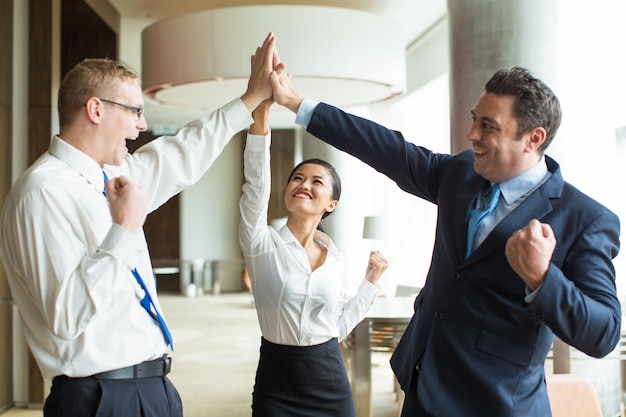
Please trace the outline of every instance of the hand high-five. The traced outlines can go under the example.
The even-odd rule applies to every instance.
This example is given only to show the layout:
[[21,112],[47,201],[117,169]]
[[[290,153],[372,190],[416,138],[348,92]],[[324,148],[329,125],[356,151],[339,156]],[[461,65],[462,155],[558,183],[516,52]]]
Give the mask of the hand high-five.
[[275,46],[276,37],[270,32],[266,38],[262,46],[258,47],[254,55],[251,56],[251,73],[249,78],[246,92],[240,97],[250,112],[254,111],[259,104],[264,100],[272,97],[272,86],[270,82],[270,74],[274,72],[281,73],[284,66],[280,61]]
[[295,113],[297,113],[299,107],[303,99],[294,88],[291,82],[291,77],[289,73],[275,71],[270,74],[271,79],[271,83],[273,91],[273,95],[275,102],[285,107]]

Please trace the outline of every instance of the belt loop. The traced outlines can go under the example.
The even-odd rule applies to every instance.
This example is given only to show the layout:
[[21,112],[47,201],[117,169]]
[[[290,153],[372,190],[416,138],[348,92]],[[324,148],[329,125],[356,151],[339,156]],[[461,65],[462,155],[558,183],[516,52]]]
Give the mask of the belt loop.
[[172,358],[166,355],[163,356],[164,362],[164,372],[163,374],[164,376],[170,373],[171,369]]

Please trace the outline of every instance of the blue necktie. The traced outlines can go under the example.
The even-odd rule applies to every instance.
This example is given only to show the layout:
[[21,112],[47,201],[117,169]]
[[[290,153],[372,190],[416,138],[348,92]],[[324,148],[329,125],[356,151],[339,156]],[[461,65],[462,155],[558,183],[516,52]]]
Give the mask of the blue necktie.
[[497,204],[501,193],[500,187],[497,183],[491,189],[489,201],[486,207],[485,206],[471,210],[469,215],[467,241],[465,258],[467,258],[473,250],[475,235],[482,221],[493,211]]
[[[162,316],[157,309],[141,277],[136,268],[131,271],[137,282],[144,292],[144,297],[140,301],[140,303],[145,310],[159,323],[165,338],[172,350],[174,350],[173,340],[169,330]],[[105,185],[108,179],[106,174],[103,170],[104,179]],[[103,190],[103,194],[106,198],[106,186]]]

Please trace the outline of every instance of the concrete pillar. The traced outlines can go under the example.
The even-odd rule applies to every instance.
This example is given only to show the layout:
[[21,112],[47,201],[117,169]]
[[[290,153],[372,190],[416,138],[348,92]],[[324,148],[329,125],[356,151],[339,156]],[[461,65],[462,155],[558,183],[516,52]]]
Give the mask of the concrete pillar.
[[470,2],[462,0],[448,0],[450,69],[451,121],[451,137],[453,154],[470,146],[466,136],[469,126],[470,111],[483,89],[485,83],[498,69],[514,66],[523,66],[530,69],[541,78],[554,78],[550,72],[555,72],[553,58],[557,53],[559,28],[557,16],[557,2],[552,0],[530,0],[521,2],[514,0],[478,0]]

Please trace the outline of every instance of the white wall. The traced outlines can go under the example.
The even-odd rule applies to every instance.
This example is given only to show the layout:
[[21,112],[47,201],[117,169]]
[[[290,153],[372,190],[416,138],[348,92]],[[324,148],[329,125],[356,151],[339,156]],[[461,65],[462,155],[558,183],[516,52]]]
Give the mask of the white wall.
[[[234,137],[201,180],[181,193],[180,210],[180,223],[181,259],[190,260],[201,258],[207,261],[242,259],[239,247],[237,230],[239,221],[239,200],[243,183],[242,162],[242,150],[246,132],[238,134]],[[227,284],[223,287],[233,287]]]
[[[559,54],[554,60],[557,78],[548,81],[561,101],[563,116],[562,124],[557,136],[547,152],[559,162],[565,179],[618,214],[622,221],[622,236],[626,230],[624,224],[626,217],[626,195],[623,191],[625,147],[619,144],[615,130],[626,125],[626,56],[623,52],[626,35],[626,2],[619,0],[599,0],[595,2],[570,2],[566,0],[559,0],[559,21],[554,23],[560,27]],[[618,294],[626,297],[626,256],[623,246],[622,251],[615,260]],[[591,30],[580,30],[588,26]]]
[[[325,220],[325,228],[347,259],[351,278],[357,285],[363,277],[369,252],[373,249],[382,251],[391,263],[380,282],[384,295],[394,295],[398,284],[416,286],[422,286],[430,263],[436,220],[436,207],[400,190],[394,182],[357,159],[307,135],[303,135],[304,158],[318,157],[327,160],[333,164],[342,178],[343,193],[337,210]],[[407,86],[409,91],[401,97],[371,106],[363,106],[346,110],[402,132],[407,139],[441,152],[449,152],[449,121],[447,33],[447,19],[443,19],[407,50]],[[379,216],[383,225],[383,232],[380,239],[362,239],[363,222],[365,216]]]

